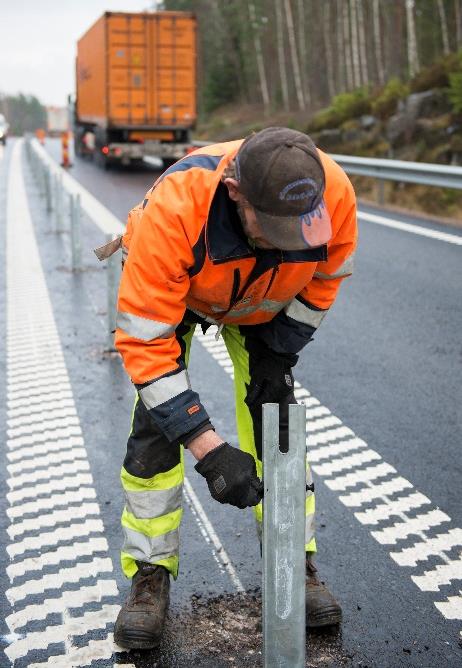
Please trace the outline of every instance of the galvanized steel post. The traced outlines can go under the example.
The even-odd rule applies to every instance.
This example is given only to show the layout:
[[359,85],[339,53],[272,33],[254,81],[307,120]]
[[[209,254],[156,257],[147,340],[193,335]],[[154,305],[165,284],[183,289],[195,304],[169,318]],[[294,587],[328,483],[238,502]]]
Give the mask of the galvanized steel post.
[[65,203],[64,196],[65,192],[64,191],[62,175],[58,174],[56,181],[56,209],[55,211],[56,229],[57,232],[62,232],[63,228],[64,218],[64,209]]
[[75,271],[81,268],[81,236],[80,232],[81,214],[81,207],[80,194],[72,195],[70,197],[71,239],[72,266],[72,270]]
[[52,210],[52,206],[51,175],[50,170],[47,166],[45,173],[45,183],[46,205],[46,210],[49,214]]
[[279,404],[263,404],[263,480],[264,486],[262,543],[263,547],[263,654],[265,668],[305,668],[305,509],[306,487],[306,406],[293,404],[289,406],[289,448],[287,453],[281,452],[279,446]]
[[[120,277],[121,269],[120,253],[114,253],[107,259],[107,307],[108,329],[108,351],[115,351],[114,342],[114,332],[116,328],[116,320],[117,300]],[[110,234],[106,236],[107,242],[113,241],[114,235]]]

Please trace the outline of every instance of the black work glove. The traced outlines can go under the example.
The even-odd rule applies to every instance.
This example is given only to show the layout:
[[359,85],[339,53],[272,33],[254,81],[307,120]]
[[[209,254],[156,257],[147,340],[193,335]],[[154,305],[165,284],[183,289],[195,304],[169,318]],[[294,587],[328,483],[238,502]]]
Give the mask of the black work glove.
[[294,387],[294,380],[292,370],[298,360],[298,355],[273,353],[262,341],[251,339],[247,344],[250,353],[251,375],[252,380],[247,389],[247,395],[245,401],[249,407],[264,403],[283,402],[286,397],[293,393]]
[[206,479],[211,496],[221,503],[228,503],[242,509],[249,506],[256,506],[263,497],[263,484],[257,476],[255,461],[250,454],[231,446],[225,442],[208,453],[195,465],[195,469]]

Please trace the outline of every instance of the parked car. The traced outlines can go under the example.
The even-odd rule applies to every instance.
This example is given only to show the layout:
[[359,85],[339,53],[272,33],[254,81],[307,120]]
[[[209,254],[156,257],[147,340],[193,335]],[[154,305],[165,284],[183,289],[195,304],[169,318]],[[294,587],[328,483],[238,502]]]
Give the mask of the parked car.
[[6,143],[7,135],[9,127],[9,126],[5,118],[1,113],[0,116],[0,141],[4,146]]

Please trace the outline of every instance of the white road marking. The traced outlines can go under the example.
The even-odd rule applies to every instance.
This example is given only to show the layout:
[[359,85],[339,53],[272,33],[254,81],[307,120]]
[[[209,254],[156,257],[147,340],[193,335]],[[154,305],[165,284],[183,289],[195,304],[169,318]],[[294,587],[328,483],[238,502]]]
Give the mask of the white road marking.
[[61,490],[78,488],[82,485],[93,485],[93,479],[91,474],[76,474],[76,475],[53,480],[53,482],[42,483],[42,484],[17,490],[7,493],[6,497],[11,504],[19,502],[29,498],[36,498],[43,494],[49,494],[49,495]]
[[[382,545],[393,545],[411,536],[417,537],[414,545],[391,553],[391,557],[401,566],[414,567],[430,556],[437,556],[445,563],[422,575],[411,575],[417,585],[429,591],[439,591],[438,586],[462,579],[462,560],[452,561],[446,553],[457,547],[462,549],[462,529],[449,527],[435,538],[427,535],[428,530],[452,521],[447,514],[432,505],[428,498],[413,487],[411,483],[399,475],[394,467],[383,461],[380,455],[359,438],[303,387],[296,381],[294,392],[297,400],[307,406],[307,454],[314,472],[323,478],[326,485],[332,490],[345,493],[348,488],[357,488],[339,496],[339,500],[347,507],[360,507],[373,502],[374,507],[353,514],[364,525],[391,524],[376,531],[371,531],[371,535]],[[435,606],[448,619],[462,619],[462,597],[450,597],[445,601],[434,601]],[[214,340],[214,332],[203,335],[197,331],[195,337],[213,357],[220,353],[219,364],[225,359],[222,354],[226,349],[224,342],[219,345]],[[429,506],[428,511],[411,518],[406,514],[425,505]],[[366,466],[370,461],[376,461],[376,465]],[[344,470],[350,470],[341,476],[337,473]],[[321,460],[325,461],[321,464],[315,464]]]
[[334,429],[330,429],[324,432],[315,434],[308,434],[307,441],[309,448],[320,444],[328,443],[348,437],[354,437],[354,433],[348,428],[343,426]]
[[389,555],[401,566],[416,567],[419,561],[426,561],[429,557],[438,555],[442,552],[451,551],[453,547],[462,546],[462,529],[450,529],[447,533],[438,535],[436,537],[427,539],[425,542],[419,542],[411,547],[405,548],[400,552],[393,552]]
[[418,235],[457,245],[462,245],[462,237],[454,234],[447,233],[417,225],[405,223],[400,221],[375,214],[358,211],[358,220],[373,223]]
[[218,563],[220,563],[229,576],[238,591],[245,591],[244,587],[235,570],[230,559],[227,554],[207,515],[204,510],[203,507],[188,480],[185,477],[184,488],[185,495],[189,505],[194,514],[206,541],[212,544],[214,549],[213,551],[214,557]]
[[418,492],[415,492],[406,497],[402,497],[394,501],[387,503],[382,503],[371,509],[361,512],[356,512],[355,516],[362,524],[375,525],[381,521],[389,519],[392,515],[399,515],[404,512],[408,512],[413,509],[421,507],[422,505],[431,504],[430,500],[424,495]]
[[360,450],[367,447],[367,444],[359,438],[352,438],[346,441],[342,441],[329,445],[316,448],[310,449],[310,462],[315,463],[324,459],[329,459],[334,456],[353,451]]
[[25,515],[41,513],[46,510],[49,510],[57,506],[67,506],[71,504],[75,504],[80,503],[85,500],[96,498],[96,491],[91,487],[82,487],[77,491],[67,491],[44,498],[40,499],[40,504],[36,500],[16,506],[11,507],[7,509],[7,516],[11,519],[19,518]]
[[406,517],[400,521],[379,531],[371,531],[372,535],[379,543],[384,545],[395,544],[398,540],[403,540],[413,534],[417,535],[450,520],[448,516],[438,509],[432,509],[426,513],[419,515],[414,518],[410,519]]
[[[413,488],[412,484],[408,481],[400,476],[396,476],[391,480],[379,483],[373,484],[366,488],[358,492],[352,492],[346,495],[340,496],[340,499],[345,506],[360,506],[370,502],[376,499],[380,499],[384,496],[388,496],[404,490]],[[310,460],[313,454],[310,451]],[[367,448],[367,443],[363,445]]]
[[49,440],[53,440],[75,436],[80,436],[81,434],[80,428],[76,427],[70,427],[68,428],[64,427],[59,429],[44,431],[44,433],[27,436],[21,436],[14,439],[7,439],[7,445],[12,449],[21,448],[24,446],[32,445],[38,443],[42,443]]
[[63,561],[75,561],[76,555],[80,558],[84,556],[89,556],[97,552],[108,552],[108,541],[103,537],[91,537],[86,540],[75,542],[69,546],[61,546],[54,550],[41,553],[39,556],[28,558],[9,565],[6,570],[10,581],[29,573],[36,571],[41,570],[47,566],[56,565]]
[[62,613],[67,610],[80,608],[91,602],[100,602],[108,597],[113,597],[118,596],[118,589],[115,580],[100,580],[94,585],[83,587],[74,591],[64,591],[58,598],[48,598],[45,605],[42,603],[29,605],[16,612],[8,616],[5,620],[10,630],[14,631],[25,626],[32,621],[45,619],[49,614],[56,613]]
[[90,640],[88,646],[78,648],[72,647],[69,653],[65,655],[49,657],[46,662],[36,663],[31,663],[29,668],[44,668],[44,666],[53,666],[53,668],[81,668],[85,666],[89,666],[92,662],[101,659],[108,659],[112,657],[114,653],[124,651],[115,644],[113,640],[113,634],[109,633],[106,639],[102,640]]
[[[21,541],[8,545],[6,550],[11,559],[18,556],[29,550],[33,550],[40,549],[82,536],[87,536],[91,533],[103,533],[104,529],[103,522],[99,519],[92,519],[76,523],[70,523],[65,527],[61,527],[53,531],[44,533],[43,532],[36,536],[28,536]],[[72,511],[69,514],[69,521],[72,516]]]
[[[14,430],[26,426],[30,427],[44,423],[42,408],[34,420],[34,412],[24,412],[17,417],[12,418],[7,421],[8,428]],[[73,401],[61,402],[62,405],[67,406],[59,410],[53,409],[50,405],[50,408],[47,412],[47,419],[52,419],[65,418],[73,415]],[[11,433],[12,436],[17,434]]]
[[45,479],[49,479],[55,477],[59,478],[64,475],[68,474],[70,475],[78,471],[89,471],[89,464],[87,460],[76,460],[71,464],[67,463],[49,467],[45,470],[38,470],[11,478],[7,480],[8,487],[11,489],[21,487],[26,484],[33,483]]
[[307,433],[309,433],[323,430],[329,427],[340,425],[342,424],[340,420],[333,416],[329,416],[321,418],[310,420],[307,424]]
[[[49,466],[56,461],[56,454],[54,453],[49,455],[37,456],[36,458],[23,460],[17,463],[8,465],[7,470],[10,476],[25,470],[33,470]],[[63,462],[73,461],[76,459],[85,459],[87,455],[85,448],[75,448],[63,455],[61,461]]]
[[425,572],[424,575],[418,576],[412,576],[412,579],[417,586],[423,591],[438,591],[441,586],[450,584],[453,579],[462,580],[462,559],[460,558],[450,563],[439,564],[433,569]]
[[31,422],[27,425],[20,426],[15,428],[11,428],[7,430],[7,436],[10,438],[41,432],[49,429],[51,430],[62,427],[64,425],[68,427],[71,426],[79,425],[79,421],[77,417],[71,415],[68,410],[67,414],[55,419],[45,418],[40,421]]
[[22,585],[10,587],[6,592],[6,596],[11,605],[31,595],[44,593],[47,589],[54,589],[61,590],[63,586],[69,583],[75,583],[87,578],[95,577],[101,573],[114,571],[111,558],[104,558],[96,557],[90,562],[80,562],[71,567],[62,568],[58,572],[44,575],[39,579],[30,579]]
[[[349,473],[343,476],[339,476],[331,480],[326,480],[325,483],[329,488],[335,491],[344,491],[349,487],[355,487],[360,484],[368,483],[385,476],[396,473],[396,469],[390,465],[384,462],[379,463],[379,464],[357,471]],[[316,470],[314,465],[312,470]]]
[[31,647],[38,649],[46,649],[50,644],[54,644],[65,641],[68,636],[73,636],[84,635],[90,631],[103,628],[109,623],[114,623],[120,606],[112,605],[103,605],[101,610],[85,612],[81,617],[75,618],[71,617],[66,624],[51,626],[47,627],[44,631],[30,633],[23,639],[16,642],[5,650],[5,653],[12,662],[22,657],[27,655]]
[[7,402],[7,408],[12,410],[12,415],[18,414],[23,414],[25,410],[34,413],[42,411],[51,401],[54,405],[55,401],[62,399],[74,399],[70,388],[66,390],[47,392],[46,397],[42,396],[34,397],[27,397],[19,399],[9,400]]
[[[54,510],[50,513],[44,514],[34,518],[26,519],[21,522],[16,522],[7,529],[8,534],[12,539],[29,531],[33,531],[58,524],[68,522],[71,514],[73,520],[85,518],[91,515],[98,516],[100,512],[98,503],[80,503],[80,505],[70,508],[68,507],[62,510]],[[44,510],[43,505],[40,510]]]
[[28,447],[24,447],[17,451],[7,452],[7,457],[9,461],[28,461],[29,458],[53,452],[62,452],[66,450],[71,450],[76,449],[84,444],[83,438],[74,436],[72,436],[64,440],[60,440],[50,441],[43,444],[39,444]]
[[[119,608],[112,599],[118,596],[117,583],[109,577],[113,570],[112,560],[107,556],[108,547],[75,405],[38,251],[29,211],[20,162],[21,141],[13,149],[8,185],[7,212],[7,455],[9,518],[11,523],[7,531],[12,542],[5,547],[11,562],[5,571],[13,584],[4,592],[14,611],[5,620],[10,630],[5,654],[12,663],[34,651],[47,648],[51,644],[61,643],[64,655],[49,657],[48,662],[29,665],[87,666],[100,658],[111,659],[112,666],[118,649],[114,645],[110,630]],[[89,642],[85,648],[73,647],[73,637],[107,627],[107,639]],[[60,615],[63,623],[49,626],[39,624],[53,613]],[[34,623],[34,631],[18,636],[15,631]],[[42,597],[41,603],[28,604],[28,598],[38,595]],[[91,586],[74,586],[88,578],[96,582]],[[69,612],[74,609],[78,612],[74,617]],[[98,609],[84,609],[91,604]],[[25,581],[18,583],[18,578],[25,577]],[[17,610],[19,601],[24,607]]]
[[319,465],[312,465],[313,470],[319,475],[324,476],[330,476],[341,471],[355,467],[374,460],[381,460],[380,455],[379,454],[368,449],[363,450],[347,456],[341,456],[330,462]]
[[459,620],[462,619],[462,591],[460,591],[458,596],[452,596],[448,597],[447,601],[441,602],[435,602],[435,604],[438,609],[443,615],[446,619],[455,619]]

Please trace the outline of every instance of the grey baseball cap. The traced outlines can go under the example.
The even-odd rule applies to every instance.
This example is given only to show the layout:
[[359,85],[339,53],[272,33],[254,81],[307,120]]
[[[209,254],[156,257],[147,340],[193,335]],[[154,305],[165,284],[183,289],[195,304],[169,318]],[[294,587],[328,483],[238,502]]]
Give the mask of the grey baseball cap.
[[284,127],[269,127],[246,138],[240,148],[236,157],[236,177],[239,182],[239,190],[255,210],[258,223],[266,240],[281,250],[299,250],[318,247],[326,243],[332,236],[330,216],[323,200],[325,186],[325,174],[319,154],[313,141],[304,133]]

